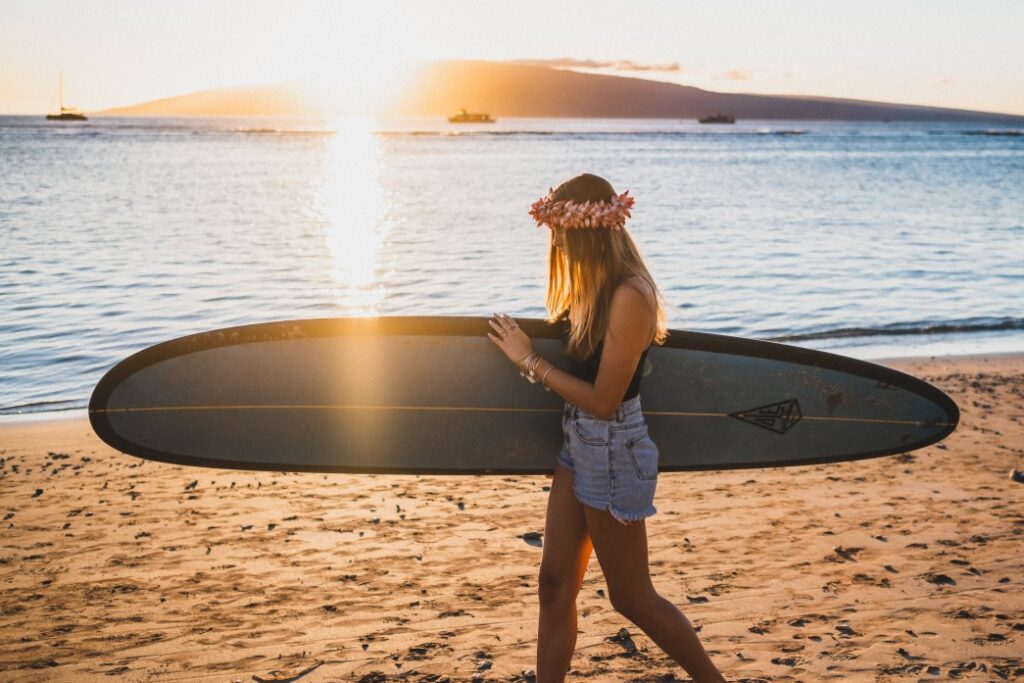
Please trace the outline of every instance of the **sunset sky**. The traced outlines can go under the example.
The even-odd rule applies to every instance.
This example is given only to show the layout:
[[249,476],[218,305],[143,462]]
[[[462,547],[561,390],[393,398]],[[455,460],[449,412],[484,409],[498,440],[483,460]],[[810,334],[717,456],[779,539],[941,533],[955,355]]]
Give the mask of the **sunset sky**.
[[438,59],[530,60],[600,65],[596,72],[652,78],[726,92],[818,95],[1024,114],[1024,3],[1019,0],[840,2],[791,0],[732,2],[614,2],[590,1],[270,2],[230,0],[75,1],[9,0],[0,3],[0,113],[40,114],[55,106],[58,72],[64,69],[66,103],[91,111],[219,87],[261,85],[287,81],[310,81],[341,91],[377,96],[397,87],[411,64]]

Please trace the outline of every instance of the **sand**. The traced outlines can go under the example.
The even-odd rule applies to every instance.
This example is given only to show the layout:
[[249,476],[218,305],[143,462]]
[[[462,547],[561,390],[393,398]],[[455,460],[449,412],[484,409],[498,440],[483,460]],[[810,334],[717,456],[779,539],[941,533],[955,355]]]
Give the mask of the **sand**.
[[[120,454],[101,443],[83,419],[0,425],[0,680],[246,681],[293,676],[322,661],[300,681],[522,681],[534,666],[537,571],[541,550],[547,477],[408,477],[255,473],[169,466]],[[1007,477],[1011,467],[1024,469],[1024,355],[892,361],[888,364],[924,377],[950,393],[964,412],[959,430],[943,443],[911,454],[824,466],[661,475],[656,503],[660,513],[648,523],[654,584],[697,624],[706,646],[730,681],[815,681],[1024,680],[1024,485]],[[568,681],[651,681],[689,680],[646,637],[611,608],[597,561],[593,560],[579,599],[581,634]]]

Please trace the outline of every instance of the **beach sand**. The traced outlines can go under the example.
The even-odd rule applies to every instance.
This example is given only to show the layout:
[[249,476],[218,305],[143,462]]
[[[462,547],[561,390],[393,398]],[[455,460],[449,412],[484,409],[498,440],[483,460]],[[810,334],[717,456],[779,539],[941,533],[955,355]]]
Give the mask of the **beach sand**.
[[[412,477],[253,473],[172,466],[125,456],[102,444],[83,419],[0,425],[0,681],[243,681],[292,675],[322,660],[302,681],[515,681],[534,668],[537,572],[547,477]],[[698,625],[705,645],[730,681],[815,681],[1024,680],[1024,485],[1008,478],[1011,467],[1024,469],[1024,355],[889,361],[884,363],[925,378],[950,393],[962,409],[961,427],[945,442],[910,454],[823,466],[661,475],[656,503],[659,513],[648,523],[654,583]],[[579,640],[568,681],[688,681],[688,677],[611,607],[595,557],[579,599]]]

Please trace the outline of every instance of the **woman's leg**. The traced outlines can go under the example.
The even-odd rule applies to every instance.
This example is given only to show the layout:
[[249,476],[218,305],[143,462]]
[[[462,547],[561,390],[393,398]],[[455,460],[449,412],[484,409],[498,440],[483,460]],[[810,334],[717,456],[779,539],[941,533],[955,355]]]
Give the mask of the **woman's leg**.
[[573,489],[574,477],[573,472],[559,465],[555,471],[548,500],[542,558],[539,576],[539,593],[540,609],[536,671],[538,683],[562,682],[567,672],[575,646],[577,633],[576,599],[588,564],[592,548],[582,506],[575,497]]
[[719,683],[725,680],[710,660],[690,622],[675,606],[656,592],[650,580],[648,561],[648,549],[645,523],[641,521],[625,525],[619,522],[607,511],[584,507],[587,527],[601,567],[606,579],[610,599],[614,608],[635,624],[692,677],[695,683]]

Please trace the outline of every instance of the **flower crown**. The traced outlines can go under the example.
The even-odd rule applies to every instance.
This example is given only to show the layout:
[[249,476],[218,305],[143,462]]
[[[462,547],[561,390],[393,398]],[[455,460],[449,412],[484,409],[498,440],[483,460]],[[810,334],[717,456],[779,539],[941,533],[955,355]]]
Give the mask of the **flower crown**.
[[550,201],[550,194],[537,200],[532,205],[529,213],[536,220],[538,227],[545,224],[552,228],[558,227],[569,228],[609,228],[617,230],[624,226],[626,219],[631,216],[630,210],[636,200],[628,195],[628,190],[620,195],[613,195],[610,200],[578,203],[572,200]]

